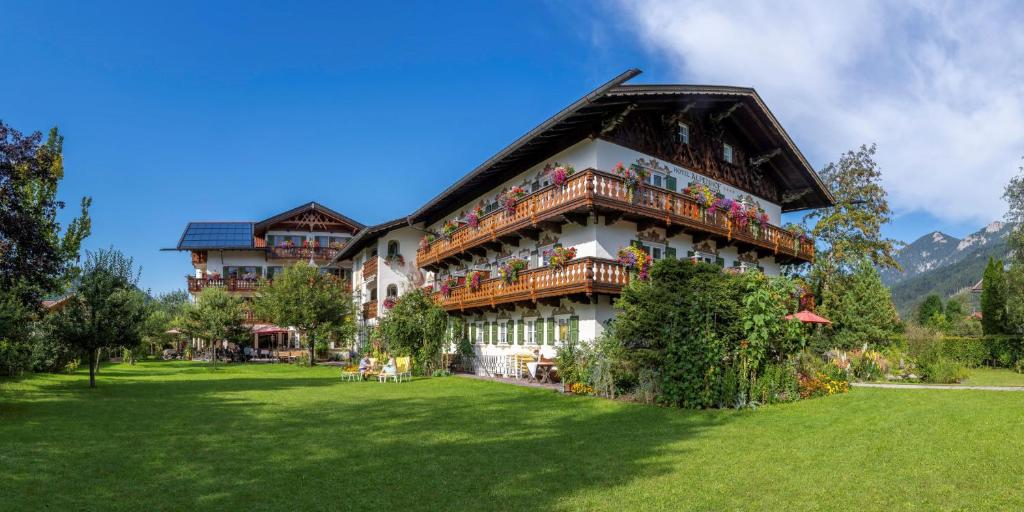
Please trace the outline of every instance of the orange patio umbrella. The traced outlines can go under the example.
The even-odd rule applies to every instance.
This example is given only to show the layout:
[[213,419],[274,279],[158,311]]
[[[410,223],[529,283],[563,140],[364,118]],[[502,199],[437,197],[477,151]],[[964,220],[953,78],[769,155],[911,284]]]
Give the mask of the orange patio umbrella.
[[828,325],[832,323],[831,321],[812,312],[807,310],[803,310],[796,313],[783,317],[787,320],[796,319],[804,323],[817,324],[823,324]]

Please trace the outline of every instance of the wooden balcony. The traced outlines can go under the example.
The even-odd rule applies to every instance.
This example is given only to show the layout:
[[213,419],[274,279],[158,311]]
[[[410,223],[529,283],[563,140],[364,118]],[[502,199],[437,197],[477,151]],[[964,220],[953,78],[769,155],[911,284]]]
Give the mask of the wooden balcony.
[[258,290],[260,282],[259,280],[228,278],[213,278],[211,277],[199,278],[192,276],[187,276],[188,290],[192,293],[198,293],[205,288],[210,287],[219,287],[230,292],[254,292]]
[[605,172],[589,169],[573,175],[565,185],[546,187],[521,199],[512,213],[499,210],[482,217],[476,229],[463,224],[449,236],[440,238],[417,252],[418,266],[429,269],[437,269],[447,262],[455,262],[467,252],[486,244],[497,244],[502,241],[515,242],[521,236],[537,229],[540,223],[553,221],[561,223],[571,221],[585,223],[588,212],[602,212],[609,218],[622,218],[653,226],[664,226],[671,236],[678,232],[690,232],[695,239],[712,238],[741,246],[742,250],[755,250],[763,256],[774,255],[781,261],[814,261],[814,241],[799,238],[793,233],[774,225],[739,227],[722,210],[710,214],[695,201],[683,194],[649,186],[642,186],[630,200],[624,179]]
[[[229,278],[199,278],[192,276],[187,276],[188,291],[192,293],[198,293],[205,288],[210,287],[219,287],[229,292],[254,292],[258,291],[260,284],[260,280]],[[351,283],[346,281],[343,286],[347,292],[351,292]],[[272,280],[267,282],[272,284]]]
[[362,272],[362,280],[366,282],[376,278],[378,270],[378,257],[374,256],[370,258],[363,264],[361,272]]
[[373,300],[363,304],[362,306],[363,318],[365,320],[372,319],[377,317],[378,305],[377,301]]
[[520,272],[518,280],[513,283],[506,283],[499,277],[483,280],[478,290],[471,290],[468,285],[455,286],[447,296],[439,292],[434,294],[434,300],[447,311],[465,310],[475,308],[492,308],[498,305],[519,302],[528,303],[547,298],[575,295],[591,295],[595,293],[618,294],[629,281],[629,274],[626,268],[611,260],[587,257],[571,261],[565,268],[557,270],[551,267],[541,267]]
[[340,252],[341,248],[335,247],[266,247],[267,258],[276,259],[308,260],[312,257],[315,260],[330,260]]

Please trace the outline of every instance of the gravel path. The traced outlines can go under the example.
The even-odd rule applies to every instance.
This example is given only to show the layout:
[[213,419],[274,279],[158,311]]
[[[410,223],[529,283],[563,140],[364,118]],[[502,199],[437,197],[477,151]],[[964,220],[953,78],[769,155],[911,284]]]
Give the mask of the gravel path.
[[913,384],[898,384],[876,383],[850,383],[855,387],[878,388],[903,389],[932,389],[955,390],[973,390],[996,391],[1024,391],[1024,386],[980,386],[958,385],[935,385]]

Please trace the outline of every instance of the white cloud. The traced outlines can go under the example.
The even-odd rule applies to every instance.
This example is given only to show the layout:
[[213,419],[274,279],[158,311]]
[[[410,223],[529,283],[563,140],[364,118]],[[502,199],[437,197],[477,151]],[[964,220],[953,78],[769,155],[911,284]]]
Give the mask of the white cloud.
[[818,166],[863,143],[878,142],[878,156],[891,204],[898,213],[923,210],[945,220],[987,222],[1001,215],[1005,206],[1000,199],[1003,186],[1016,171],[1024,150],[1024,31],[1020,30],[1024,7],[1013,3],[840,2],[796,1],[792,2],[621,0],[613,9],[626,15],[630,30],[648,50],[669,60],[679,81],[754,86],[804,151]]

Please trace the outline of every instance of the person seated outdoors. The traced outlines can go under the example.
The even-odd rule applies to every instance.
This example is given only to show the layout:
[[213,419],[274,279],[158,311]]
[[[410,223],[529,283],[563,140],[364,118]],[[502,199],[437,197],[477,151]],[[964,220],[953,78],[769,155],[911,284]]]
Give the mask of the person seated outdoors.
[[366,375],[371,369],[371,362],[368,356],[364,355],[360,361],[358,367],[358,371],[361,378],[365,379]]
[[397,367],[395,358],[393,356],[389,356],[387,364],[383,367],[379,375],[379,382],[385,382],[388,376],[395,376],[397,373]]

